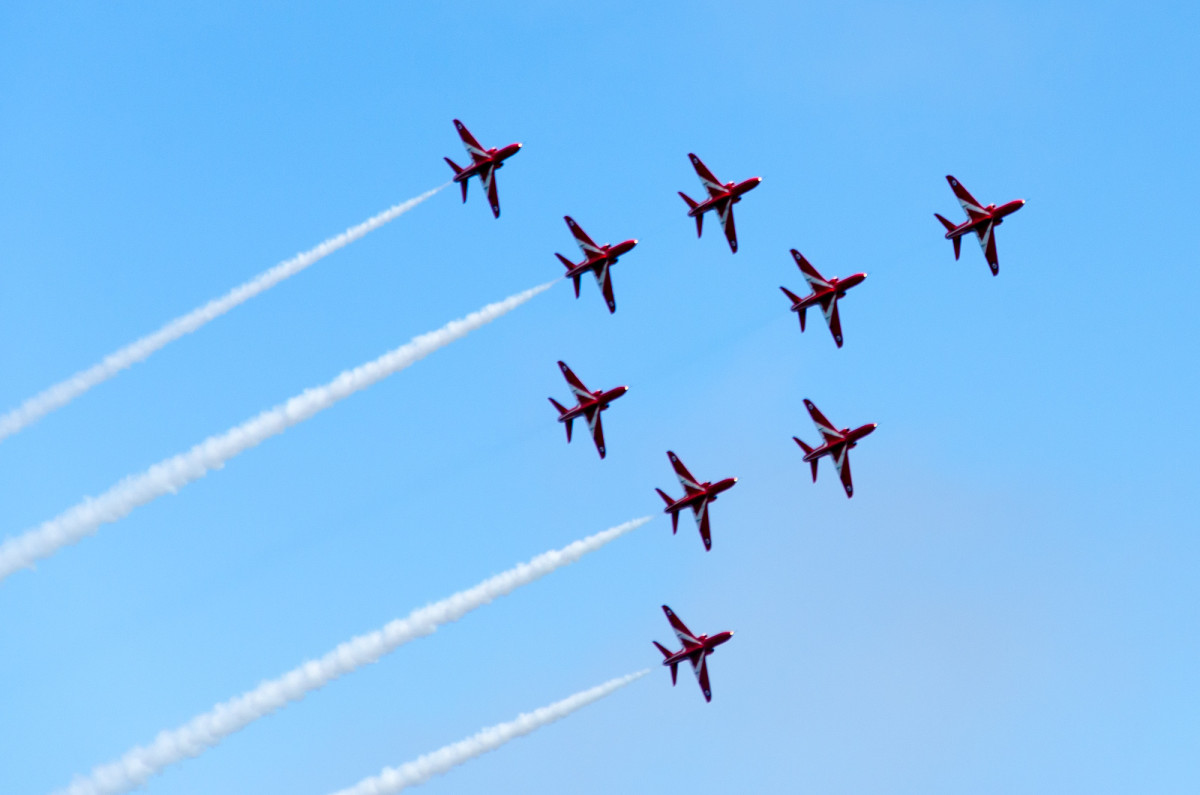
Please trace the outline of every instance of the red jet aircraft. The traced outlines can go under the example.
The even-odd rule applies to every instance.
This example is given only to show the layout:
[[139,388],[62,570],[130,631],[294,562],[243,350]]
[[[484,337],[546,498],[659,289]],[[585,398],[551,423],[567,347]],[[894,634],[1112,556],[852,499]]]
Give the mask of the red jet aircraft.
[[665,512],[671,514],[673,534],[677,533],[678,515],[681,510],[691,508],[706,550],[711,550],[712,545],[709,522],[708,505],[716,500],[718,495],[736,484],[738,478],[726,478],[716,483],[708,482],[699,482],[687,469],[677,456],[669,450],[667,454],[685,492],[684,496],[676,501],[660,489],[655,489],[667,505]]
[[732,252],[737,253],[737,242],[733,211],[733,205],[741,201],[741,196],[756,187],[761,181],[761,177],[754,177],[739,183],[732,182],[721,183],[695,154],[689,153],[689,157],[699,178],[709,194],[709,198],[702,202],[695,201],[682,192],[678,192],[689,207],[688,216],[696,218],[698,237],[702,234],[703,214],[711,210],[716,210]]
[[852,430],[848,428],[837,430],[809,399],[805,399],[804,403],[817,429],[824,439],[824,443],[814,449],[798,438],[793,436],[795,442],[804,450],[804,461],[811,463],[813,482],[816,483],[819,458],[829,455],[838,471],[848,499],[853,496],[853,487],[848,456],[848,451],[856,446],[858,442],[876,429],[877,424],[866,424]]
[[573,279],[576,298],[579,297],[581,276],[589,271],[594,274],[611,314],[616,307],[609,268],[617,262],[619,257],[632,250],[639,242],[634,238],[614,245],[606,244],[599,247],[570,216],[563,216],[585,258],[581,263],[575,264],[561,254],[555,254],[567,269],[566,277]]
[[857,273],[842,279],[836,278],[825,279],[795,248],[790,251],[813,293],[802,298],[784,287],[780,288],[792,303],[791,311],[798,313],[802,333],[805,329],[806,309],[819,304],[838,348],[843,346],[843,339],[838,307],[838,299],[844,298],[847,290],[861,283],[866,277],[867,273]]
[[962,237],[972,232],[976,234],[988,264],[994,276],[998,274],[999,269],[996,246],[993,229],[1002,223],[1004,218],[1022,208],[1026,202],[1021,199],[1013,200],[998,207],[993,204],[984,206],[973,197],[953,176],[947,174],[946,178],[968,217],[964,224],[956,225],[939,214],[934,214],[947,230],[944,238],[952,240],[956,261],[959,257]]
[[469,178],[477,174],[488,197],[494,217],[499,218],[500,209],[494,172],[502,167],[505,160],[514,155],[521,149],[522,144],[514,143],[500,149],[494,148],[484,149],[461,122],[455,118],[454,124],[467,151],[472,160],[472,164],[466,168],[461,168],[449,158],[444,158],[456,174],[452,180],[461,184],[463,202],[466,202]]
[[684,661],[690,662],[707,702],[711,702],[711,691],[705,658],[715,652],[715,647],[728,641],[733,635],[733,631],[725,631],[711,636],[705,635],[695,636],[671,610],[668,606],[663,604],[662,608],[677,637],[684,646],[680,651],[672,653],[656,641],[652,642],[664,656],[663,665],[670,667],[673,687],[677,679],[677,666]]
[[567,382],[578,401],[576,406],[568,409],[553,398],[548,398],[560,414],[559,421],[566,424],[567,442],[571,441],[573,420],[581,416],[586,418],[599,454],[602,460],[606,454],[601,418],[601,412],[608,409],[610,403],[625,394],[628,387],[620,386],[610,390],[589,391],[564,362],[559,360],[558,364]]

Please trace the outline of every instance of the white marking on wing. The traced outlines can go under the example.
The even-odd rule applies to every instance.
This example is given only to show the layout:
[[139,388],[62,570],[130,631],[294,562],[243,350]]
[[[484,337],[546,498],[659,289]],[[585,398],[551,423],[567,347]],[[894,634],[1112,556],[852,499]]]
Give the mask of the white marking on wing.
[[836,296],[820,304],[828,326],[832,329],[833,316],[836,309],[836,303],[837,299]]
[[976,231],[977,236],[982,249],[986,255],[989,239],[992,233],[994,223],[989,222],[984,229],[981,230],[977,228]]
[[835,453],[832,457],[840,477],[841,476],[848,449],[845,445],[840,448],[840,453]]

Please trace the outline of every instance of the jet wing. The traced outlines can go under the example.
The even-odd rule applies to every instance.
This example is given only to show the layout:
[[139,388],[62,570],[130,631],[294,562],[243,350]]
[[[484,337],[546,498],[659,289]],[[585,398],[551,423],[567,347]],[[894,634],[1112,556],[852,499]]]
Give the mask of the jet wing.
[[838,308],[838,303],[836,295],[831,296],[819,302],[828,326],[838,348],[842,347],[843,343],[843,339]]
[[821,434],[827,443],[840,440],[844,437],[838,429],[824,416],[810,400],[805,399],[804,403],[817,429]]
[[559,361],[558,364],[569,386],[576,397],[581,402],[594,399],[594,396],[564,362]]
[[807,260],[798,250],[792,248],[791,252],[806,282],[814,293],[830,288],[830,284]]
[[693,507],[695,519],[706,550],[711,550],[712,545],[710,532],[708,507],[710,501],[706,498],[701,501],[699,505]]
[[711,703],[711,690],[706,661],[708,655],[707,652],[699,652],[690,658],[696,676],[701,689],[707,701]]
[[726,237],[732,252],[737,253],[737,241],[733,210],[733,201],[726,199],[725,201],[717,203],[717,211]]
[[663,605],[662,608],[678,639],[683,643],[685,647],[694,647],[700,645],[699,641],[694,635],[674,613],[668,606]]
[[848,446],[843,445],[831,455],[848,498],[853,497],[853,487],[851,475],[851,471],[848,456]]
[[599,286],[609,309],[610,313],[615,313],[616,308],[611,279],[610,268],[610,263],[606,260],[598,271],[594,271]]
[[488,200],[495,218],[498,218],[500,214],[500,207],[498,197],[498,191],[495,176],[495,168],[491,166],[486,166],[480,170],[479,175],[488,197]]
[[949,184],[959,201],[963,209],[972,220],[979,219],[987,215],[982,206],[953,176],[947,175],[947,179]]
[[597,406],[585,412],[585,415],[596,446],[599,454],[602,459],[606,456],[606,452],[602,426],[601,409]]
[[462,122],[454,118],[453,122],[466,150],[471,157],[473,161],[477,163],[483,160],[487,160],[490,156],[482,146],[462,123]]
[[602,255],[602,250],[570,216],[563,216],[578,245],[586,258],[590,259],[595,255]]
[[994,231],[994,223],[990,222],[983,226],[975,228],[976,233],[986,260],[993,274],[997,276],[999,271],[997,252]]
[[695,154],[689,153],[689,158],[697,174],[712,199],[728,192],[726,188],[712,173]]
[[692,475],[681,461],[671,450],[667,454],[681,484],[687,494],[693,494],[702,490],[697,479]]

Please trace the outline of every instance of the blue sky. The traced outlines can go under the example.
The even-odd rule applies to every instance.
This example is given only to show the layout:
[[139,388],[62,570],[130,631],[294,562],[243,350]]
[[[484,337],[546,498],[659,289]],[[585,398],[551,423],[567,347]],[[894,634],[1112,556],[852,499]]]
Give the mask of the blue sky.
[[[44,792],[345,639],[581,536],[661,508],[653,487],[677,491],[664,451],[674,449],[700,477],[742,479],[713,507],[714,549],[706,554],[689,522],[672,538],[666,518],[261,722],[150,782],[153,793],[326,792],[573,692],[659,661],[650,639],[668,640],[664,601],[697,630],[738,632],[711,661],[714,702],[662,670],[575,716],[426,785],[426,791],[614,792],[659,789],[906,793],[1195,792],[1200,785],[1200,628],[1195,447],[1197,250],[1189,212],[1198,175],[1193,4],[880,4],[608,4],[586,8],[531,2],[517,6],[221,4],[87,9],[67,4],[7,4],[0,12],[0,235],[0,403],[6,408],[281,260],[450,177],[442,156],[461,157],[450,119],[461,118],[486,145],[526,144],[500,175],[501,219],[492,220],[477,185],[465,207],[450,190],[0,444],[0,535],[15,534],[165,457],[470,310],[554,277],[574,247],[561,216],[570,213],[599,241],[642,240],[613,270],[619,311],[610,317],[591,282],[577,302],[564,283],[507,317],[0,585],[0,792]],[[606,414],[607,460],[579,440],[568,446],[545,398],[567,393],[553,362],[563,358],[594,388],[628,383],[631,391]],[[870,273],[841,307],[847,345],[838,351],[817,317],[802,336],[777,286],[800,287],[792,246],[827,274]],[[944,174],[953,173],[983,201],[1028,200],[999,232],[1000,277],[970,242],[957,263],[932,213],[960,216]],[[700,192],[685,153],[695,151],[722,179],[765,178],[738,208],[740,253],[731,256],[713,223],[699,241],[675,191]],[[826,465],[814,486],[790,437],[815,438],[801,398],[810,397],[840,425],[880,424],[853,454],[856,496],[846,501]]]

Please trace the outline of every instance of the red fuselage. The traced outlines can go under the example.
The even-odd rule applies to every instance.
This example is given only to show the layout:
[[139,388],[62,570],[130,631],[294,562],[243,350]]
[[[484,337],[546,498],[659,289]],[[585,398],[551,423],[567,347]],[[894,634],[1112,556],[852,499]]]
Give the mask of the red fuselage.
[[714,653],[715,648],[731,639],[734,633],[730,631],[725,631],[711,635],[700,635],[697,639],[697,645],[685,644],[684,648],[663,660],[663,666],[669,666],[676,665],[689,660],[700,651],[709,654]]
[[694,492],[674,501],[664,509],[664,513],[673,514],[687,508],[693,508],[706,501],[714,502],[719,494],[733,487],[737,482],[738,478],[727,478],[715,483],[709,482],[699,484],[700,491]]
[[845,297],[845,292],[864,281],[867,275],[866,273],[858,273],[841,279],[837,278],[828,279],[829,287],[816,290],[809,295],[802,298],[793,304],[790,310],[798,312],[818,304],[832,296],[839,299]]
[[848,450],[854,448],[861,439],[867,436],[877,428],[876,422],[864,425],[852,430],[847,427],[839,431],[843,438],[829,441],[805,454],[804,462],[813,462],[824,456],[834,455],[843,449]]
[[584,416],[594,410],[603,411],[608,409],[610,403],[624,395],[628,391],[628,386],[618,386],[608,391],[600,390],[592,392],[592,400],[580,398],[578,405],[565,411],[558,418],[560,422],[567,422]]
[[453,182],[462,182],[489,169],[498,169],[502,167],[505,160],[516,154],[522,147],[522,143],[514,143],[500,149],[492,148],[486,150],[488,158],[473,161],[471,165],[458,172],[453,178]]
[[635,238],[615,244],[601,246],[601,253],[594,253],[580,263],[572,265],[564,276],[568,278],[573,278],[591,271],[598,272],[606,265],[611,265],[616,263],[619,257],[631,251],[639,242]]
[[969,218],[963,223],[946,232],[945,239],[951,240],[974,232],[978,229],[982,229],[991,224],[997,226],[1001,224],[1004,218],[1022,208],[1026,200],[1017,199],[999,206],[992,204],[982,208],[984,214],[976,218]]
[[712,196],[688,210],[688,217],[696,217],[716,208],[721,204],[729,200],[732,205],[740,202],[741,196],[753,189],[762,181],[762,177],[753,177],[740,183],[730,182],[723,184],[727,192]]

